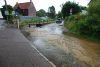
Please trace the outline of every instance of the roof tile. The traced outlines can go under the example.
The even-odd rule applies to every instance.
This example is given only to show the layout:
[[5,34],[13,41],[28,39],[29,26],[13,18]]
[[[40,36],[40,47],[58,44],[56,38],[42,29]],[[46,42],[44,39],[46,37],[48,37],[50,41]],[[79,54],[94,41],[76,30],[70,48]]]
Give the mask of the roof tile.
[[21,9],[28,9],[31,3],[32,2],[26,2],[24,3],[17,3],[15,6],[15,8],[18,7]]

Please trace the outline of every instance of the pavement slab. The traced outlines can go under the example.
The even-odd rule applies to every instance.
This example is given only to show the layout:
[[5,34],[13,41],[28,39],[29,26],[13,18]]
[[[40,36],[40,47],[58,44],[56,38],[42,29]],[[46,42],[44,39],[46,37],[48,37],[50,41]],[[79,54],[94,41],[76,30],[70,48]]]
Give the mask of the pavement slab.
[[39,51],[37,51],[34,47],[33,49],[33,45],[32,47],[30,43],[23,35],[24,34],[21,34],[20,30],[16,29],[8,28],[4,28],[6,29],[0,30],[0,67],[54,67],[51,63],[42,56],[40,55]]

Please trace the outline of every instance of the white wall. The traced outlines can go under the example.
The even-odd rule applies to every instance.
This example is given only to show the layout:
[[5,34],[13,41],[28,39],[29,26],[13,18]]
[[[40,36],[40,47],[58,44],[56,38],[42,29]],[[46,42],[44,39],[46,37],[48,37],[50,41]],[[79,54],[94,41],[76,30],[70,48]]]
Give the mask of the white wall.
[[0,18],[3,18],[1,12],[0,10]]

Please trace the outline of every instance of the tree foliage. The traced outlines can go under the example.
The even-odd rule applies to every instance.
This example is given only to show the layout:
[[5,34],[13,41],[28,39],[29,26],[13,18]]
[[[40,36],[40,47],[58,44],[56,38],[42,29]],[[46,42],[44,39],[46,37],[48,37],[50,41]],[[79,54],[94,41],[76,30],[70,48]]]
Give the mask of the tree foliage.
[[87,10],[87,7],[83,6],[80,6],[80,9],[83,10]]
[[55,8],[56,7],[52,6],[48,8],[48,17],[53,18],[55,18],[56,13]]
[[70,16],[70,11],[72,8],[72,14],[76,14],[80,12],[81,12],[80,6],[77,4],[73,2],[67,1],[69,2],[66,2],[63,6],[61,11],[64,19],[66,16]]
[[[5,20],[7,16],[5,14],[6,8],[5,4],[4,6],[2,6],[1,10],[3,18],[5,18]],[[7,5],[7,9],[9,13],[9,15],[11,15],[13,10],[13,7],[11,5]]]
[[57,18],[62,18],[62,13],[59,11],[57,15]]
[[91,3],[89,5],[88,11],[90,15],[96,14],[96,15],[100,16],[100,0],[94,0],[96,1],[93,0],[93,3],[91,0]]
[[[12,13],[13,9],[14,8],[10,5],[7,5],[7,9],[10,15]],[[6,9],[6,6],[5,5],[1,7],[4,7],[2,8],[5,12]]]
[[41,9],[40,10],[36,12],[36,15],[40,17],[42,17],[46,16],[46,14],[45,10]]

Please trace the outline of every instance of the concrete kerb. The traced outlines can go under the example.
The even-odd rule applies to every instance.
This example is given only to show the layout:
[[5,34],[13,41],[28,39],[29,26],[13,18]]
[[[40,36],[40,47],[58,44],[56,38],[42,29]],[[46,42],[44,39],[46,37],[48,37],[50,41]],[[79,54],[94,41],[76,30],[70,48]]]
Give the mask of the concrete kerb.
[[36,49],[39,54],[48,62],[54,67],[55,67],[57,66],[50,61],[39,51],[37,49],[34,45],[33,46],[31,42],[30,45],[35,49]]

